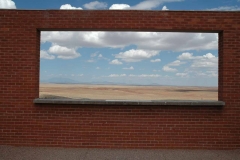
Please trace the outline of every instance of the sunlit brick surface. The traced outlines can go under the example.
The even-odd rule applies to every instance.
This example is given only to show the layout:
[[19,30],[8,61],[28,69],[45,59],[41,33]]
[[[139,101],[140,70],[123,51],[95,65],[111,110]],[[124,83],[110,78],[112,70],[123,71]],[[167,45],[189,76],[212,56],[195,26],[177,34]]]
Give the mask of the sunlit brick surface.
[[[46,146],[92,148],[151,148],[162,149],[166,148],[177,149],[235,149],[240,147],[240,30],[240,12],[166,11],[120,11],[116,10],[110,11],[36,10],[0,10],[0,145],[29,146]],[[69,30],[112,31],[148,31],[219,32],[219,90],[218,99],[226,103],[225,107],[189,106],[142,106],[80,105],[60,105],[34,104],[33,100],[39,96],[40,30],[57,31]]]

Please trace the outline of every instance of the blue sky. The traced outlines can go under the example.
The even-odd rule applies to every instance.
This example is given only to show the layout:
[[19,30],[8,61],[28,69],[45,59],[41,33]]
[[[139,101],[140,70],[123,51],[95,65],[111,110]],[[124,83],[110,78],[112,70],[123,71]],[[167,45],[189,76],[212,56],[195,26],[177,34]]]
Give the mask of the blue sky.
[[[130,0],[132,1],[126,0],[110,0],[112,1],[106,0],[101,1],[103,0],[96,1],[99,3],[90,3],[93,2],[97,2],[93,0],[92,1],[86,0],[43,0],[39,1],[29,0],[0,0],[0,8],[8,8],[13,6],[12,3],[13,1],[15,4],[15,8],[20,9],[59,9],[62,5],[66,4],[70,4],[70,5],[78,8],[79,7],[86,9],[90,6],[95,6],[95,8],[100,9],[106,9],[110,8],[113,4],[126,4],[132,7],[137,5],[139,8],[141,3],[146,8],[142,7],[142,9],[148,9],[161,10],[163,6],[167,6],[168,9],[173,10],[205,10],[209,9],[220,10],[239,10],[240,6],[240,1],[238,0]],[[149,6],[154,6],[150,9]],[[100,5],[100,4],[104,4],[105,5]],[[88,6],[87,8],[84,6]]]
[[[218,86],[218,35],[215,33],[190,33],[146,32],[41,32],[41,44],[40,81],[45,82],[65,82],[84,83],[88,82],[95,83],[107,83],[138,84],[179,85],[202,86]],[[0,0],[0,8],[17,9],[93,9],[130,9],[153,10],[196,10],[229,11],[240,10],[240,0],[149,0],[135,0],[129,1],[123,0],[101,1],[73,0],[43,0],[39,1],[27,0]]]

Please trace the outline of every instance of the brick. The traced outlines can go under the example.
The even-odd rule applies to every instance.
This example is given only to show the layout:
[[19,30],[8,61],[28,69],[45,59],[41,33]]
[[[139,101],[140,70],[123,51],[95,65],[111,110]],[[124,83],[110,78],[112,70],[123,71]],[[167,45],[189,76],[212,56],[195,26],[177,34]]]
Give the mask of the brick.
[[[240,65],[240,58],[239,54],[240,48],[240,12],[180,11],[120,11],[114,10],[110,11],[60,10],[0,10],[0,136],[0,145],[56,147],[101,148],[122,148],[177,149],[239,149],[240,139],[240,85],[239,81]],[[40,31],[64,30],[86,30],[161,31],[208,32],[219,32],[219,90],[218,99],[225,102],[225,107],[207,106],[133,106],[129,105],[123,106],[109,105],[88,105],[34,104],[33,99],[38,98],[39,92]]]

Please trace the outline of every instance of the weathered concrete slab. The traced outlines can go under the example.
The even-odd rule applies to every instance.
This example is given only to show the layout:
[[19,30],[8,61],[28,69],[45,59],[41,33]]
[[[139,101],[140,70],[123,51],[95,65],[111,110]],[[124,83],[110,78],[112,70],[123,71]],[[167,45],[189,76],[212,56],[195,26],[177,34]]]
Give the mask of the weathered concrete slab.
[[30,159],[39,160],[96,160],[240,160],[240,150],[169,150],[148,150],[140,149],[136,150],[136,149],[132,150],[128,149],[89,149],[67,148],[58,148],[28,147],[0,146],[0,160],[26,160]]
[[181,105],[188,106],[224,106],[225,104],[225,102],[221,101],[215,101],[207,100],[209,101],[203,100],[205,101],[199,100],[200,101],[194,100],[141,100],[97,100],[92,100],[72,99],[50,99],[38,98],[33,100],[33,102],[37,104],[81,104],[108,105],[159,105],[159,106],[163,105],[174,106],[178,105],[183,106]]

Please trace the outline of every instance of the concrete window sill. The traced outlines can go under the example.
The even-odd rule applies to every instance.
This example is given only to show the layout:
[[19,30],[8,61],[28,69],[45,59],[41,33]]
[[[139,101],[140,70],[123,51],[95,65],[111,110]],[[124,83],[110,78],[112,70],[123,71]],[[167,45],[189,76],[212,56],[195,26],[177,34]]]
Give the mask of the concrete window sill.
[[201,100],[98,100],[90,99],[92,100],[72,99],[48,99],[38,98],[33,101],[36,104],[67,104],[90,105],[145,105],[158,106],[156,105],[163,106],[224,106],[225,104],[225,102],[221,101]]

